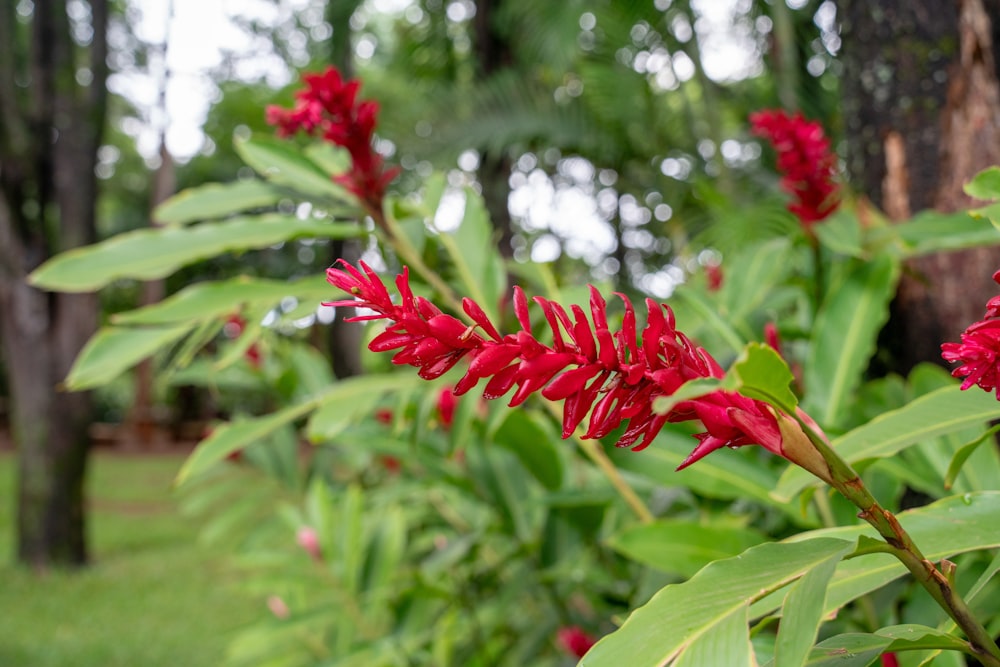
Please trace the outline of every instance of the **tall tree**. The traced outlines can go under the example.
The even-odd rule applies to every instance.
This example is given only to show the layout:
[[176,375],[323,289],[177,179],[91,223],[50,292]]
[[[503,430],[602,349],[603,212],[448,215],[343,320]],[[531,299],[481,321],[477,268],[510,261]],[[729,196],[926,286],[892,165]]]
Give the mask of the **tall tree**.
[[86,562],[83,489],[87,452],[87,429],[92,413],[88,395],[59,391],[59,385],[81,347],[96,328],[96,296],[46,293],[28,284],[27,275],[51,254],[95,241],[96,157],[106,117],[108,0],[70,3],[58,0],[35,0],[33,4],[3,2],[0,9],[0,148],[0,343],[9,375],[13,434],[19,453],[17,557],[22,562],[40,568],[56,565],[80,565]]
[[[844,107],[852,181],[894,220],[928,208],[951,212],[971,205],[961,185],[981,169],[1000,162],[1000,88],[998,84],[995,36],[1000,28],[1000,0],[961,0],[953,3],[893,0],[874,4],[856,0],[841,3],[844,64]],[[981,317],[985,302],[997,292],[989,277],[1000,267],[1000,252],[995,248],[981,248],[930,256],[911,262],[898,294],[887,336],[896,369],[904,372],[920,361],[940,360],[940,342],[957,339],[966,326]]]

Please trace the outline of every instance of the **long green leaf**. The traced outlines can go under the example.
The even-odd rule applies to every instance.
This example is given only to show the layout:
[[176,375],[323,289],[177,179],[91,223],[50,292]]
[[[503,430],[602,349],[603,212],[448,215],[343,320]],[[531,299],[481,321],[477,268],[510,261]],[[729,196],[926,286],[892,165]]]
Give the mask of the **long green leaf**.
[[248,140],[236,142],[234,146],[237,152],[244,161],[259,174],[271,182],[325,200],[332,200],[338,203],[353,202],[355,198],[341,186],[332,181],[333,174],[327,172],[292,143],[285,141],[262,137],[255,137]]
[[[1000,546],[1000,533],[995,529],[1000,523],[1000,491],[989,491],[950,497],[921,508],[901,513],[898,518],[927,559],[935,561],[961,553]],[[891,555],[883,553],[872,553],[841,562],[827,591],[824,614],[831,614],[850,601],[879,588],[906,573],[904,566]],[[796,536],[791,541],[824,537],[855,540],[863,535],[879,540],[873,529],[866,525],[852,526],[810,531]],[[771,595],[757,602],[751,610],[751,617],[762,616],[780,607],[782,600],[780,595]]]
[[175,485],[179,486],[228,456],[228,455],[270,435],[286,425],[291,423],[315,409],[315,400],[292,406],[263,417],[237,420],[216,428],[210,436],[199,443],[195,450],[182,466],[175,481]]
[[928,211],[919,214],[908,222],[890,226],[891,231],[899,235],[904,243],[902,254],[904,258],[918,256],[943,251],[974,247],[980,247],[1000,244],[1000,234],[995,226],[984,220],[964,212],[948,214]]
[[886,255],[881,255],[868,262],[858,262],[855,269],[828,297],[815,321],[804,376],[805,391],[804,408],[822,426],[832,426],[839,422],[857,387],[875,349],[877,336],[888,317],[888,305],[894,294],[899,272],[899,264],[897,260]]
[[[854,541],[822,538],[798,543],[773,543],[757,546],[736,557],[711,563],[687,582],[664,587],[647,604],[633,612],[619,630],[601,639],[579,663],[581,667],[620,667],[623,655],[629,656],[629,667],[660,667],[680,663],[686,653],[723,650],[711,645],[720,643],[714,632],[727,628],[735,615],[745,617],[747,605],[772,591],[779,590],[830,558],[845,555],[854,547]],[[729,640],[741,641],[727,632]]]
[[664,430],[651,447],[641,452],[615,448],[609,449],[608,454],[618,468],[665,486],[685,486],[706,497],[721,499],[752,499],[775,508],[784,513],[787,518],[800,525],[816,525],[812,516],[805,516],[788,502],[779,502],[770,495],[777,482],[776,475],[765,467],[748,458],[753,452],[720,451],[679,472],[675,471],[696,443],[692,437],[672,430]]
[[326,405],[348,400],[352,397],[372,392],[388,392],[406,385],[406,379],[397,374],[362,376],[339,381],[322,393],[300,403],[266,416],[235,421],[217,428],[209,437],[201,442],[183,465],[175,483],[179,485],[224,458],[229,454],[273,433],[278,429]]
[[105,384],[132,366],[159,350],[172,344],[190,331],[197,323],[193,322],[185,325],[137,329],[131,328],[109,327],[103,328],[89,340],[76,359],[65,381],[66,388],[74,391],[85,390]]
[[225,253],[263,248],[282,242],[304,237],[331,238],[348,238],[365,233],[357,225],[338,223],[315,219],[300,220],[291,215],[267,214],[262,216],[239,217],[220,222],[205,223],[187,227],[173,227],[137,230],[118,235],[98,244],[68,251],[49,260],[30,275],[30,282],[45,289],[72,292],[85,292],[100,289],[112,281],[123,278],[150,280],[165,277],[184,265]]
[[834,571],[840,560],[839,555],[835,554],[815,567],[792,586],[784,604],[783,619],[779,627],[775,648],[775,667],[802,667],[809,654],[823,619],[824,603],[827,589]]
[[[982,424],[1000,417],[1000,403],[991,395],[984,392],[963,392],[956,383],[921,396],[901,408],[884,414],[834,440],[831,446],[848,462],[855,463],[862,460],[888,457],[913,444]],[[792,465],[783,474],[772,494],[778,502],[788,502],[803,489],[816,481],[809,473]]]
[[227,183],[213,183],[186,189],[169,198],[155,209],[153,216],[156,221],[165,224],[185,224],[197,221],[214,219],[257,208],[275,206],[287,192],[260,179]]
[[133,325],[164,324],[217,317],[237,312],[243,306],[267,306],[291,295],[318,304],[324,299],[331,299],[335,290],[328,284],[323,276],[313,276],[291,282],[239,276],[225,281],[203,282],[190,285],[160,302],[138,309],[117,314],[112,317],[113,323]]
[[722,524],[703,524],[691,521],[672,519],[660,519],[655,522],[630,527],[611,538],[609,546],[631,559],[662,571],[690,577],[710,562],[734,556],[751,547],[764,542],[767,538],[756,530]]
[[807,662],[803,663],[806,667],[866,667],[874,662],[881,653],[917,650],[939,649],[968,652],[968,644],[957,637],[926,626],[908,624],[887,627],[879,630],[875,634],[851,633],[834,636],[818,644],[811,653]]

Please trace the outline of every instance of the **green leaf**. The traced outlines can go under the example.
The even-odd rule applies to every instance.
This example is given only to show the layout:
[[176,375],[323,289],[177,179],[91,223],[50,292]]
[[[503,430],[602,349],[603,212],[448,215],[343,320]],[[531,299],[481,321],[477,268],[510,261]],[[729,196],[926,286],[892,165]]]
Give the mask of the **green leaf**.
[[[629,667],[663,667],[667,665],[694,664],[684,655],[700,656],[712,651],[736,651],[735,658],[743,661],[743,644],[747,642],[746,608],[749,604],[770,592],[779,590],[829,559],[845,555],[853,548],[855,542],[836,539],[822,538],[796,543],[770,543],[751,548],[739,556],[709,564],[688,581],[664,587],[649,602],[632,613],[619,630],[601,639],[578,664],[582,667],[620,667],[623,656],[628,656]],[[722,639],[736,644],[735,648],[718,647]],[[702,664],[754,664],[750,662],[731,663],[725,661]],[[742,626],[741,634],[734,632],[737,618]]]
[[268,214],[260,216],[239,217],[220,222],[204,223],[188,227],[172,227],[136,230],[115,236],[101,243],[68,251],[49,260],[31,274],[29,280],[35,285],[52,291],[83,292],[97,290],[117,279],[128,278],[147,280],[163,278],[183,266],[228,252],[262,248],[303,237],[332,238],[349,238],[365,234],[359,226],[314,219],[299,220],[293,216]]
[[862,243],[861,226],[858,219],[856,207],[848,205],[841,205],[833,215],[817,225],[813,227],[822,246],[840,254],[852,257],[862,257],[865,253]]
[[293,296],[317,304],[336,295],[336,290],[328,284],[323,276],[312,276],[296,281],[282,281],[238,276],[224,281],[202,282],[190,285],[160,302],[141,308],[112,316],[113,323],[130,325],[165,324],[200,319],[214,318],[235,313],[243,307],[266,307],[274,304],[286,297]]
[[711,640],[695,642],[672,663],[676,667],[704,667],[708,665],[723,665],[735,667],[758,667],[750,640],[747,613],[747,608],[743,606],[735,609],[717,621],[711,629]]
[[828,585],[837,565],[841,559],[841,554],[835,554],[811,570],[792,586],[783,606],[783,619],[779,626],[775,649],[775,667],[801,667],[809,654],[823,620],[824,602]]
[[258,173],[272,183],[288,187],[304,194],[340,203],[354,201],[354,197],[347,190],[333,182],[331,174],[326,172],[291,142],[262,137],[256,137],[251,139],[235,142],[234,147],[242,159]]
[[270,435],[279,429],[291,423],[315,409],[315,401],[306,401],[263,417],[236,420],[215,429],[209,437],[201,441],[180,469],[174,484],[178,486],[204,471],[230,454]]
[[770,494],[777,482],[776,475],[753,459],[755,453],[752,448],[742,451],[722,451],[707,457],[680,472],[675,471],[698,441],[688,435],[671,430],[663,430],[650,448],[637,453],[629,449],[608,448],[608,454],[616,467],[667,487],[685,486],[704,496],[719,499],[752,499],[779,510],[797,524],[815,525],[811,519],[805,516],[789,503],[776,501]]
[[996,200],[1000,199],[1000,167],[996,166],[990,166],[976,174],[963,188],[966,194],[974,198],[982,200]]
[[449,255],[462,287],[462,292],[479,304],[494,323],[498,320],[497,305],[504,289],[505,275],[501,258],[492,240],[495,234],[482,197],[468,187],[465,191],[465,208],[462,222],[453,234],[442,234],[439,238]]
[[756,530],[729,525],[696,522],[676,519],[660,519],[652,523],[637,525],[627,528],[610,539],[610,546],[627,557],[662,571],[690,577],[708,563],[737,555],[746,549],[764,542],[768,538]]
[[724,280],[719,294],[726,318],[732,321],[741,321],[764,305],[769,295],[784,276],[790,272],[788,257],[791,250],[791,242],[786,238],[776,238],[763,243],[756,244],[739,253],[731,259],[727,256],[723,267],[730,279]]
[[413,373],[392,373],[359,376],[339,381],[315,400],[316,412],[311,418],[306,430],[307,436],[311,442],[316,443],[336,438],[355,422],[370,417],[376,404],[381,396],[390,392],[403,390],[425,382]]
[[514,453],[527,470],[548,490],[555,491],[562,487],[564,476],[564,464],[558,448],[561,443],[546,423],[535,412],[522,410],[509,410],[503,422],[493,435],[494,441]]
[[775,350],[769,346],[761,343],[750,343],[730,369],[724,382],[727,387],[748,397],[760,399],[772,404],[788,414],[794,414],[797,403],[797,398],[790,388],[794,378],[787,364]]
[[969,211],[969,215],[973,218],[978,219],[986,218],[995,228],[1000,228],[1000,203],[994,203],[987,206]]
[[[936,561],[961,553],[1000,546],[1000,533],[995,529],[1000,522],[1000,491],[989,491],[950,497],[921,508],[900,513],[897,518],[929,561]],[[845,604],[890,582],[907,573],[905,567],[894,557],[887,553],[868,553],[840,563],[827,591],[824,614],[832,614]],[[808,540],[824,537],[855,540],[864,535],[880,539],[867,524],[809,531],[793,537],[789,541]],[[751,610],[751,617],[763,616],[780,607],[782,600],[779,595],[771,595],[757,602]]]
[[888,317],[888,305],[894,294],[899,272],[898,261],[886,255],[881,255],[868,262],[858,262],[842,284],[832,288],[812,327],[813,332],[804,374],[805,394],[803,409],[822,426],[829,427],[839,423],[856,390],[876,348],[876,338]]
[[139,329],[114,327],[104,327],[88,341],[76,359],[65,381],[66,387],[73,391],[90,389],[107,383],[129,368],[162,348],[170,345],[192,330],[196,322],[182,325]]
[[346,173],[351,167],[351,160],[350,153],[344,148],[332,144],[326,141],[313,142],[304,148],[305,156],[330,176]]
[[939,649],[968,652],[968,645],[959,638],[929,627],[913,624],[884,627],[873,634],[855,633],[848,633],[831,637],[818,644],[811,653],[807,662],[803,663],[806,667],[866,667],[874,662],[881,653],[917,650]]
[[[995,205],[974,211],[945,214],[933,211],[925,211],[918,214],[909,221],[888,227],[887,231],[896,234],[903,244],[901,258],[908,258],[943,251],[1000,244],[1000,235],[995,227]],[[993,224],[986,223],[981,217],[988,217]]]
[[[834,440],[831,446],[849,463],[891,456],[913,444],[982,424],[1000,417],[1000,403],[990,394],[978,391],[964,392],[955,384],[921,396],[901,408],[884,414]],[[779,502],[788,502],[800,491],[815,481],[808,472],[791,465],[783,474],[772,495]]]
[[995,443],[994,435],[1000,430],[1000,424],[989,429],[980,436],[959,448],[955,453],[948,466],[944,480],[944,489],[951,489],[958,475],[969,458],[977,450],[979,446],[985,442]]
[[197,221],[223,217],[251,209],[275,206],[281,198],[287,196],[285,192],[271,184],[260,180],[247,180],[228,183],[213,183],[186,189],[169,198],[154,210],[153,219],[160,223],[170,225],[185,224]]

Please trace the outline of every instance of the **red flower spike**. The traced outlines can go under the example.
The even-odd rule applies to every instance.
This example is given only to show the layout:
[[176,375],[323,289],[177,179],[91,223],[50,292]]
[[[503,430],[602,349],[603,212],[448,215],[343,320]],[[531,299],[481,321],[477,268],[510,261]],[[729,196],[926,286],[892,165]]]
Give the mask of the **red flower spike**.
[[[962,364],[951,372],[954,377],[965,378],[960,389],[965,390],[977,385],[987,392],[996,391],[998,400],[1000,400],[1000,326],[1000,296],[989,299],[983,319],[972,324],[961,335],[961,343],[945,343],[941,345],[943,358],[949,362],[958,362]],[[1000,283],[1000,270],[993,274],[994,281]]]
[[304,88],[296,93],[296,105],[290,110],[270,105],[266,110],[267,123],[277,127],[277,135],[284,137],[291,136],[301,131],[311,135],[319,135],[325,140],[346,149],[351,156],[352,166],[349,172],[336,176],[333,180],[354,194],[371,210],[380,210],[387,186],[399,172],[398,168],[385,169],[382,157],[373,149],[373,138],[379,107],[375,101],[357,101],[357,95],[360,84],[358,80],[344,81],[337,68],[330,67],[324,73],[303,75]]
[[647,325],[638,333],[632,303],[621,294],[625,309],[622,330],[613,333],[608,326],[606,300],[591,286],[591,322],[581,307],[573,305],[572,318],[560,304],[537,297],[553,340],[550,347],[532,334],[528,299],[521,288],[514,287],[514,310],[522,330],[503,337],[479,305],[465,298],[462,308],[475,324],[469,326],[420,297],[414,297],[405,271],[395,279],[401,298],[396,305],[373,270],[362,262],[360,271],[341,262],[339,267],[328,269],[328,281],[356,298],[338,304],[361,305],[377,313],[365,318],[386,319],[391,324],[368,345],[375,352],[394,352],[393,363],[415,366],[421,378],[438,378],[465,358],[469,363],[465,373],[448,395],[455,396],[466,393],[481,380],[487,379],[483,394],[486,399],[497,399],[517,387],[508,404],[516,407],[537,391],[550,400],[563,400],[563,437],[569,437],[590,413],[585,438],[603,438],[628,420],[628,426],[617,444],[638,450],[647,447],[666,423],[700,420],[705,428],[696,447],[680,466],[685,467],[719,448],[758,444],[783,457],[782,435],[773,411],[764,403],[721,389],[699,398],[680,402],[667,414],[655,414],[651,409],[656,397],[672,395],[686,380],[724,376],[723,370],[709,354],[676,329],[672,310],[647,298]]
[[766,110],[751,114],[749,118],[753,133],[767,139],[777,153],[777,168],[783,175],[780,185],[796,199],[787,206],[807,230],[815,223],[824,219],[834,212],[839,204],[839,191],[835,181],[836,167],[836,158],[830,149],[830,144],[819,123],[808,121],[799,113],[790,116],[782,110]]

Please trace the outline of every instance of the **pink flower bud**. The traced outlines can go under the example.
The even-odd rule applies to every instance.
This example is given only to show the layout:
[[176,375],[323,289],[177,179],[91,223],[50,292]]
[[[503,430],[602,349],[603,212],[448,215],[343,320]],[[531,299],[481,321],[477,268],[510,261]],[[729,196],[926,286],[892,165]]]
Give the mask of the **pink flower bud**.
[[282,620],[287,619],[290,615],[290,611],[287,605],[280,596],[272,595],[267,598],[267,604],[268,608],[274,616]]
[[297,544],[309,554],[314,561],[321,561],[321,553],[318,535],[314,528],[304,526],[298,529],[296,537]]

